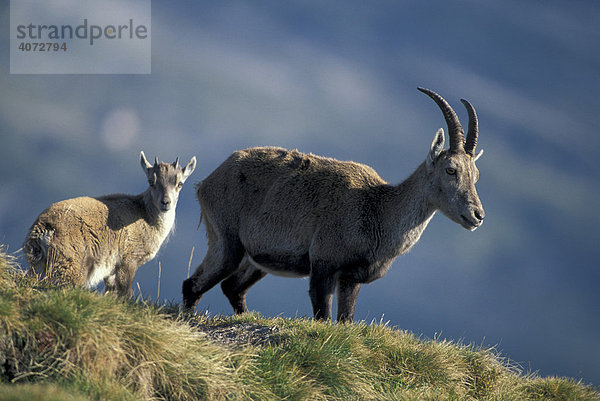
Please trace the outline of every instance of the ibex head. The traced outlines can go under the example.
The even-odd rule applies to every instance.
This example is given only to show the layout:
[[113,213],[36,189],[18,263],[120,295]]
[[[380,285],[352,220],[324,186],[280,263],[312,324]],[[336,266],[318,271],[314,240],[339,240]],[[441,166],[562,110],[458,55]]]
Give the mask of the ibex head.
[[472,231],[482,225],[485,214],[474,184],[479,180],[479,171],[474,162],[482,155],[483,151],[475,154],[478,136],[478,122],[475,110],[469,102],[463,99],[461,101],[466,107],[469,117],[468,131],[466,141],[464,137],[464,131],[456,114],[449,104],[438,94],[428,89],[417,88],[422,92],[431,97],[441,109],[447,124],[450,144],[449,149],[444,149],[444,132],[441,128],[437,131],[431,144],[430,150],[426,160],[426,166],[431,175],[430,202],[452,220]]
[[147,160],[143,151],[140,154],[140,160],[142,168],[146,174],[150,188],[151,200],[158,211],[165,212],[175,208],[178,200],[179,193],[184,183],[194,170],[196,165],[196,158],[193,156],[189,163],[182,169],[177,158],[175,162],[171,164],[165,163],[159,163],[157,156],[153,166]]

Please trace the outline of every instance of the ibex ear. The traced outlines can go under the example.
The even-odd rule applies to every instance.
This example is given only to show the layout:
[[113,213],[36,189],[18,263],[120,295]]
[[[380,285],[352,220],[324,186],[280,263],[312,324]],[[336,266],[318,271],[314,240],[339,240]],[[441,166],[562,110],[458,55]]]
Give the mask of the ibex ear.
[[431,144],[429,152],[427,156],[426,163],[428,168],[432,168],[436,160],[443,150],[444,148],[444,144],[445,140],[444,136],[444,132],[441,127],[436,133]]
[[193,172],[195,170],[196,164],[196,160],[195,155],[185,167],[183,170],[183,178],[182,182],[186,180]]
[[145,155],[143,151],[141,151],[140,156],[140,163],[142,168],[146,174],[147,175],[148,174],[148,170],[152,168],[152,166],[147,160]]

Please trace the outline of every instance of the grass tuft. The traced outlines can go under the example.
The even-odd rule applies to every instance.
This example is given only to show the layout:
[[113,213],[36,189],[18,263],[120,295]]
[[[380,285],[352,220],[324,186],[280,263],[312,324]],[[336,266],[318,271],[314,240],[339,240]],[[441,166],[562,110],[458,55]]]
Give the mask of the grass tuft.
[[73,288],[52,288],[22,273],[11,256],[0,247],[0,395],[0,400],[261,400],[520,400],[528,401],[567,400],[600,400],[600,396],[594,388],[567,378],[545,378],[523,375],[493,350],[439,340],[422,340],[409,333],[376,323],[339,324],[302,319],[266,318],[254,313],[229,317],[180,314],[178,305],[157,305],[141,299],[129,300]]

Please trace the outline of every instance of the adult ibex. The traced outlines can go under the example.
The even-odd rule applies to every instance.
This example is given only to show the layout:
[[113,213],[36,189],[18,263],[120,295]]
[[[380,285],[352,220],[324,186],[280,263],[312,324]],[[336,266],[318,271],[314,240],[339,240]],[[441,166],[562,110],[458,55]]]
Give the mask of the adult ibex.
[[291,277],[310,276],[310,297],[316,319],[330,318],[333,294],[337,287],[338,304],[337,319],[343,321],[352,320],[360,286],[384,276],[395,258],[407,252],[418,240],[436,211],[440,210],[452,220],[472,231],[483,223],[484,211],[475,188],[479,175],[475,162],[481,154],[475,155],[478,133],[478,123],[475,111],[469,102],[462,100],[469,114],[469,130],[465,141],[458,117],[450,106],[439,94],[426,89],[418,89],[432,98],[442,110],[449,131],[450,147],[444,151],[444,129],[439,129],[435,134],[425,161],[400,185],[389,185],[371,168],[365,165],[270,147],[252,148],[235,152],[196,188],[208,237],[208,251],[202,263],[191,277],[183,282],[183,299],[185,308],[194,308],[202,295],[219,282],[236,313],[247,312],[245,297],[249,288],[268,273]]
[[23,247],[31,272],[46,278],[53,284],[60,285],[69,284],[93,289],[103,278],[106,291],[116,291],[120,295],[130,295],[133,280],[138,267],[153,259],[174,226],[176,205],[182,185],[194,170],[196,163],[195,157],[182,169],[177,160],[173,164],[159,163],[157,158],[152,166],[141,151],[141,165],[148,179],[149,188],[137,196],[118,194],[95,198],[81,197],[65,200],[54,204],[41,213],[30,229]]

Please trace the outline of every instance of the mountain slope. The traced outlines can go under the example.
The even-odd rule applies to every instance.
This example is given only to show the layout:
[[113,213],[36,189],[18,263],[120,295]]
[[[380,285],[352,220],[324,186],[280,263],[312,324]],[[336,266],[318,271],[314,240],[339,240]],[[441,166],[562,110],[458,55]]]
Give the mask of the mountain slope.
[[177,305],[157,307],[142,300],[127,300],[77,289],[44,289],[44,283],[23,276],[7,254],[0,253],[0,400],[51,400],[55,399],[134,400],[144,399],[189,400],[207,399],[302,400],[600,400],[600,396],[593,388],[566,378],[541,378],[521,373],[493,351],[439,340],[422,340],[409,333],[379,324],[358,323],[346,325],[302,319],[264,318],[254,314],[232,317],[185,316],[179,313]]

